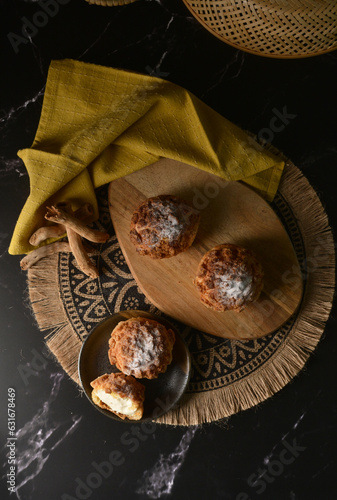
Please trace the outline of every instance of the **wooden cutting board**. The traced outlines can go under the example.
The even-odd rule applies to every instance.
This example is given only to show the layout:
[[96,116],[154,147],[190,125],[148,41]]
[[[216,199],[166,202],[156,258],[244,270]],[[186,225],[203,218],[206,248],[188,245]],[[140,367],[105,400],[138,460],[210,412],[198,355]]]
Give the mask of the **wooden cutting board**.
[[[267,202],[245,185],[238,182],[227,182],[216,176],[182,163],[166,159],[162,160],[111,183],[109,187],[109,202],[111,218],[123,253],[133,275],[144,294],[161,311],[189,326],[220,337],[234,339],[250,339],[262,337],[274,331],[287,321],[296,310],[301,300],[303,287],[300,269],[292,244],[282,224]],[[231,311],[216,312],[204,306],[199,299],[199,294],[193,283],[199,262],[206,251],[221,243],[231,243],[244,246],[253,250],[262,264],[265,275],[264,289],[259,299],[239,313]],[[201,212],[200,227],[194,243],[190,249],[174,257],[158,260],[154,260],[146,256],[139,256],[129,238],[130,221],[133,212],[145,198],[161,194],[173,194],[185,199]]]

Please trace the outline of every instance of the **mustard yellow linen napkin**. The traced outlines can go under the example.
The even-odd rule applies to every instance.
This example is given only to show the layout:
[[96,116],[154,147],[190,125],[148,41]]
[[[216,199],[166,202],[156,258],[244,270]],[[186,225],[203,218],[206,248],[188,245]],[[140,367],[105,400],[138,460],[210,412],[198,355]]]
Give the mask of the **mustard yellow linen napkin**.
[[52,61],[49,69],[41,116],[35,139],[31,148],[18,151],[25,164],[30,177],[30,194],[17,222],[9,250],[11,254],[27,253],[33,249],[28,241],[31,234],[40,226],[45,224],[44,215],[46,206],[66,199],[72,201],[74,209],[85,202],[92,202],[97,217],[97,205],[94,189],[113,180],[142,168],[164,157],[178,160],[230,180],[243,180],[256,189],[268,200],[273,200],[285,164],[270,153],[254,146],[247,134],[206,105],[188,91],[172,83],[146,75],[70,60]]

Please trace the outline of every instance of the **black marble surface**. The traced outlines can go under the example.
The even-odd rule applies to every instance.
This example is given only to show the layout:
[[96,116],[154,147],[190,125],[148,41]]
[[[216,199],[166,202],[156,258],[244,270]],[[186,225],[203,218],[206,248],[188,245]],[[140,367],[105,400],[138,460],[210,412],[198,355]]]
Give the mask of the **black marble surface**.
[[[236,415],[225,421],[192,428],[131,425],[111,421],[95,411],[53,360],[43,357],[43,338],[36,325],[27,304],[25,272],[20,271],[18,256],[9,256],[7,250],[15,222],[29,192],[29,181],[24,165],[16,155],[17,150],[31,145],[39,121],[48,66],[52,59],[71,58],[160,76],[185,87],[233,122],[269,140],[297,164],[317,190],[326,209],[332,226],[336,229],[336,167],[337,161],[336,116],[337,52],[301,60],[274,60],[247,54],[224,44],[198,24],[180,0],[141,0],[128,6],[109,8],[89,5],[83,0],[56,0],[46,1],[0,0],[1,23],[0,164],[1,208],[0,247],[1,341],[0,353],[1,393],[1,498],[9,497],[5,478],[9,470],[6,454],[8,387],[16,391],[16,491],[9,498],[44,500],[70,499],[115,500],[170,498],[178,500],[196,499],[263,500],[332,500],[337,498],[336,465],[336,392],[337,386],[336,361],[336,308],[327,324],[324,337],[306,367],[294,381],[260,406]],[[283,129],[274,133],[270,127],[275,114],[283,112],[293,115]],[[24,379],[20,374],[19,366],[31,366],[32,372]]]

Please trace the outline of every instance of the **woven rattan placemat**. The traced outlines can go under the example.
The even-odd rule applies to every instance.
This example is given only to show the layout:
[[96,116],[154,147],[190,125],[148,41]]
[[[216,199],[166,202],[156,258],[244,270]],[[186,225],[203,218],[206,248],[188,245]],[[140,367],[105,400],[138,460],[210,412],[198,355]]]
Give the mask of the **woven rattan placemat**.
[[[297,314],[277,331],[261,339],[244,341],[222,339],[175,323],[189,346],[192,357],[192,373],[188,388],[178,406],[157,421],[163,423],[177,425],[191,425],[218,420],[262,402],[284,387],[303,367],[320,340],[331,309],[334,292],[335,266],[334,242],[325,212],[317,195],[306,179],[296,167],[288,161],[282,180],[279,191],[272,205],[282,221],[293,243],[303,273],[305,289],[302,301]],[[109,215],[107,185],[97,191],[100,207],[100,219],[96,225],[107,229],[111,235],[107,243],[97,247],[97,252],[92,256],[100,271],[100,277],[94,280],[84,275],[77,267],[72,255],[64,254],[43,259],[28,271],[28,286],[31,305],[40,329],[45,333],[46,343],[61,365],[75,382],[79,383],[77,369],[78,357],[81,346],[89,331],[105,318],[118,310],[137,309],[157,312],[140,291],[127,266],[113,229]]]

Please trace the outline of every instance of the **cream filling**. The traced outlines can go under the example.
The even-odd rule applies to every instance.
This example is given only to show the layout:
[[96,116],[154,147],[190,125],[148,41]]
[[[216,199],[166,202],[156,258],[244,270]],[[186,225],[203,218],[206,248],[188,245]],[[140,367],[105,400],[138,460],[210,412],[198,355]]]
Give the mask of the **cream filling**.
[[128,398],[122,398],[118,396],[107,393],[103,390],[97,390],[96,393],[97,397],[104,403],[112,409],[110,410],[126,415],[133,415],[137,411],[132,400]]

